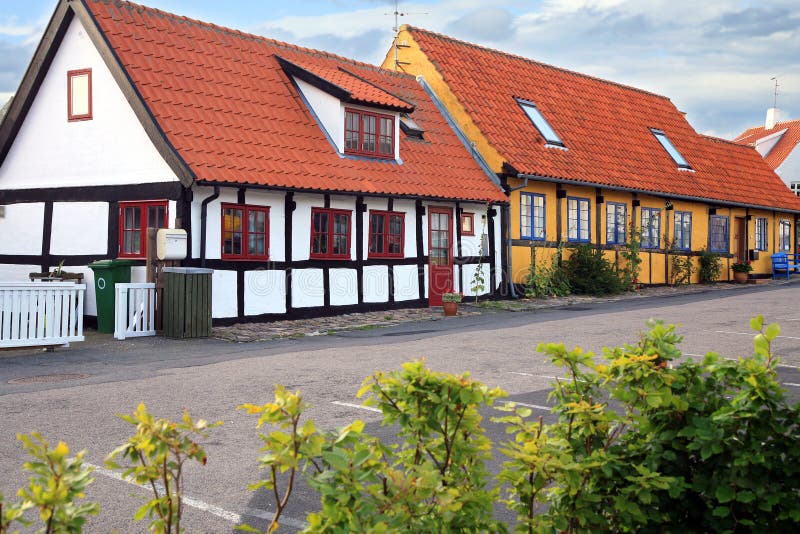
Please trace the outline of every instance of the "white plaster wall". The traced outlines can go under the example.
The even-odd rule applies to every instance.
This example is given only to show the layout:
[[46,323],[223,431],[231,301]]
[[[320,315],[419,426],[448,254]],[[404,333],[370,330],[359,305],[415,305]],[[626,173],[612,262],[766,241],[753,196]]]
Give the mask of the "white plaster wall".
[[388,302],[388,267],[384,265],[378,265],[376,266],[365,266],[363,269],[363,296],[364,302],[368,302],[372,303],[379,302]]
[[292,271],[292,307],[296,308],[320,306],[324,306],[324,290],[323,275],[324,271],[321,269],[297,269]]
[[[477,264],[470,264],[462,266],[464,273],[464,287],[462,291],[465,295],[475,296],[476,292],[473,289],[473,278],[477,270],[478,266]],[[483,284],[484,288],[481,290],[477,291],[477,295],[482,295],[490,292],[491,290],[490,286],[489,265],[485,263],[480,265],[481,270],[484,280]]]
[[790,154],[776,170],[776,172],[787,185],[794,181],[800,181],[800,147],[796,146]]
[[269,206],[269,257],[271,261],[284,261],[285,257],[285,197],[283,193],[268,191],[262,191],[250,189],[246,191],[245,198],[247,204],[257,206]]
[[[293,215],[293,227],[292,231],[293,241],[293,248],[292,252],[293,260],[298,261],[310,259],[311,213],[312,207],[324,207],[324,195],[314,195],[298,194],[294,197],[297,207]],[[350,246],[350,259],[355,260],[356,256],[355,225],[355,197],[338,197],[332,196],[330,204],[331,209],[339,209],[351,211]]]
[[501,238],[501,222],[500,213],[502,208],[498,206],[495,208],[497,213],[494,218],[495,240],[495,264],[494,266],[496,275],[495,278],[495,289],[500,287],[502,276],[502,252],[505,245]]
[[[0,170],[0,189],[19,189],[64,186],[76,186],[130,184],[177,181],[177,178],[156,150],[76,16],[69,27],[39,90],[35,100]],[[67,71],[92,68],[92,93],[93,119],[84,121],[67,122]]]
[[[0,264],[0,282],[30,282],[29,273],[42,271],[40,265],[22,265]],[[72,272],[72,267],[70,267],[70,272]],[[42,252],[40,248],[39,253]]]
[[131,266],[131,283],[147,283],[146,276],[146,266]]
[[414,300],[419,299],[418,280],[418,275],[417,266],[410,265],[393,266],[394,280],[394,295],[395,301]]
[[[23,203],[19,204],[12,204],[5,206],[5,217],[0,219],[0,254],[40,255],[42,251],[44,207],[44,203]],[[1,276],[0,280],[7,280]],[[39,271],[39,267],[33,270]]]
[[341,154],[344,150],[344,109],[341,103],[338,99],[298,78],[293,78],[314,113],[334,143],[337,149]]
[[419,298],[428,298],[429,290],[429,265],[425,265],[424,268],[424,282],[423,286],[424,290],[424,294]]
[[193,186],[192,190],[193,194],[193,199],[190,210],[191,224],[191,229],[192,233],[191,240],[192,249],[190,252],[190,258],[199,258],[201,246],[201,211],[202,201],[213,194],[213,188],[199,187]]
[[[462,235],[462,256],[477,256],[481,254],[481,234],[488,232],[488,224],[484,223],[483,219],[486,215],[486,206],[478,204],[461,204],[464,213],[470,213],[474,214],[474,236]],[[460,224],[460,216],[457,223]]]
[[354,269],[344,269],[334,268],[329,270],[330,300],[330,304],[334,306],[358,304],[358,292],[357,271]]
[[55,202],[53,206],[53,214],[50,253],[60,255],[73,255],[106,254],[108,246],[108,226],[109,208],[107,202]]
[[219,318],[236,317],[238,312],[237,307],[237,275],[235,271],[214,270],[212,276],[212,318]]
[[[206,232],[206,259],[221,259],[221,203],[237,203],[237,193],[235,189],[227,188],[220,188],[220,194],[218,198],[207,205]],[[193,229],[197,228],[197,241],[200,242],[200,228],[201,226],[198,214],[198,223],[196,227],[193,221]]]
[[404,257],[416,257],[416,210],[414,201],[404,200],[395,200],[393,204],[394,211],[404,212],[405,214]]
[[269,313],[286,313],[286,298],[285,271],[271,270],[256,270],[254,271],[246,271],[244,277],[244,311],[245,315],[257,315]]

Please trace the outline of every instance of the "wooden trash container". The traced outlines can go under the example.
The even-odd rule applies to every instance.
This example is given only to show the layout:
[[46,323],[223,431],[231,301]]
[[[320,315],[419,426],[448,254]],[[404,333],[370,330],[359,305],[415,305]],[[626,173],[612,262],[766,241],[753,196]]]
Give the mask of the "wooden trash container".
[[211,291],[213,270],[200,268],[165,267],[161,273],[163,284],[162,318],[163,324],[163,335],[172,338],[190,338],[209,337],[211,333],[212,313],[212,298]]

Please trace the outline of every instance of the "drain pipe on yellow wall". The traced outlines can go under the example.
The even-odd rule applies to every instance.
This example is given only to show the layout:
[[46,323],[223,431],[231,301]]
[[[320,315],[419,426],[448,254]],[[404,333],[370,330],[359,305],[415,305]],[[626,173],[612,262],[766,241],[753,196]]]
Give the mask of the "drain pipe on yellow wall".
[[511,231],[511,193],[518,190],[526,188],[528,184],[529,177],[527,176],[521,179],[524,180],[523,184],[513,187],[508,190],[509,202],[509,215],[506,220],[507,240],[507,248],[508,260],[507,264],[509,285],[512,298],[516,299],[520,298],[515,289],[515,284],[513,280],[513,273],[512,269],[513,261],[513,249]]

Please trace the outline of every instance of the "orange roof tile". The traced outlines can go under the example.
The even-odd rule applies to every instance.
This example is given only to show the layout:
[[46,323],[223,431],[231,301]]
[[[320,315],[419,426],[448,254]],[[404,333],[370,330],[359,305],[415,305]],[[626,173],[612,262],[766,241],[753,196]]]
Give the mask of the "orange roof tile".
[[771,168],[777,169],[784,161],[800,142],[800,119],[776,123],[774,127],[768,130],[763,126],[750,128],[737,137],[733,142],[754,146],[758,140],[773,134],[786,130],[780,139],[764,157],[764,159]]
[[[602,186],[782,209],[800,210],[800,201],[762,160],[756,150],[699,135],[669,99],[646,91],[585,75],[465,42],[417,28],[407,27],[410,34],[438,71],[482,133],[513,169],[520,173]],[[568,149],[546,147],[542,136],[517,103],[516,98],[533,101]],[[694,171],[680,170],[650,129],[663,130]]]
[[[228,29],[121,0],[83,0],[165,135],[200,181],[262,185],[270,187],[501,202],[508,201],[503,193],[478,166],[415,78],[330,54]],[[316,73],[344,89],[361,102],[385,106],[413,106],[413,118],[426,129],[424,142],[400,136],[401,162],[339,156],[280,65],[276,56]]]

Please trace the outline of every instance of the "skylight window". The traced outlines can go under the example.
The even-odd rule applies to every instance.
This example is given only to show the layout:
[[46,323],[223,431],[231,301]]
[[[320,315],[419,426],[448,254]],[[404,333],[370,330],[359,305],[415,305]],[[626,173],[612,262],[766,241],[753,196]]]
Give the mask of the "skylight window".
[[401,113],[399,117],[401,131],[402,130],[407,136],[421,139],[423,138],[424,130],[406,113]]
[[516,100],[528,117],[544,138],[547,144],[560,147],[566,147],[562,141],[534,103],[520,99]]
[[687,169],[691,169],[691,167],[685,159],[675,147],[663,131],[651,128],[651,131],[662,146],[672,158],[679,168]]

